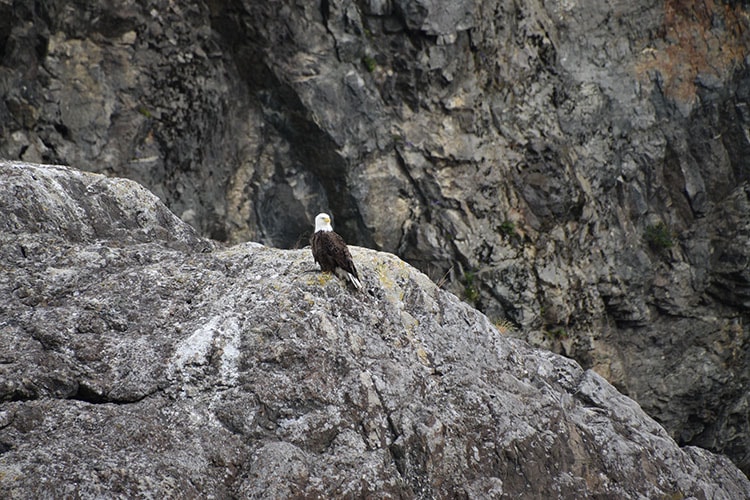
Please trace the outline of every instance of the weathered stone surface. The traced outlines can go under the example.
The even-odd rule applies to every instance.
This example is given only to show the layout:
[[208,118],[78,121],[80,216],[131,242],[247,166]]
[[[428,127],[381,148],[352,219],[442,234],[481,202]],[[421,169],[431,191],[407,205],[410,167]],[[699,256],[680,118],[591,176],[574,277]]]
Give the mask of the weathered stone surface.
[[678,0],[617,2],[524,0],[275,1],[226,0],[93,2],[0,0],[0,158],[69,164],[140,181],[201,234],[232,242],[251,240],[291,249],[305,243],[311,217],[325,208],[349,241],[398,254],[496,320],[512,322],[518,336],[573,357],[600,373],[636,399],[680,441],[726,452],[750,473],[750,400],[749,229],[750,79],[747,54],[750,32],[747,2]]
[[485,317],[394,256],[360,248],[352,249],[368,291],[360,294],[316,271],[308,250],[278,250],[251,243],[222,248],[200,238],[141,187],[132,182],[56,167],[0,162],[0,249],[0,493],[4,498],[193,497],[287,498],[291,497],[498,498],[646,497],[739,498],[750,496],[750,481],[727,459],[698,448],[679,448],[662,427],[592,370],[585,370],[573,361],[501,334]]

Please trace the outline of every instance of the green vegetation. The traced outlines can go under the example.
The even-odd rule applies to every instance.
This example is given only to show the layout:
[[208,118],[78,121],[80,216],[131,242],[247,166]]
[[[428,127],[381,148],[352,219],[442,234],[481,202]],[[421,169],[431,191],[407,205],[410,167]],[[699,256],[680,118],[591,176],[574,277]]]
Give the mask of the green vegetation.
[[499,230],[502,235],[506,236],[510,236],[514,234],[515,232],[515,225],[514,221],[506,220],[499,226]]
[[647,226],[645,232],[645,241],[655,250],[667,250],[673,246],[673,242],[671,233],[667,227],[662,221],[656,224]]
[[147,118],[152,118],[152,115],[150,111],[144,106],[140,106],[138,109],[138,111],[139,113]]
[[467,301],[475,306],[479,299],[480,295],[479,291],[476,285],[475,280],[476,276],[474,272],[469,271],[464,274],[463,278],[465,287],[464,288],[464,295]]
[[372,72],[376,69],[377,65],[377,64],[376,60],[372,57],[367,55],[362,57],[362,62],[368,71],[368,72]]
[[569,335],[565,329],[561,327],[558,327],[552,330],[545,331],[545,335],[550,339],[559,341],[568,339]]

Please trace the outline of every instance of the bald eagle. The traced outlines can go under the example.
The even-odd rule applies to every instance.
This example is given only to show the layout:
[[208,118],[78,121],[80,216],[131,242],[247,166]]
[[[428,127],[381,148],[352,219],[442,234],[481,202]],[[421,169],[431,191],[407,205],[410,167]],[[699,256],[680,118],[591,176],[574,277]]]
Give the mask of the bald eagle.
[[343,238],[332,229],[330,216],[325,213],[319,213],[315,219],[315,231],[310,239],[313,256],[324,272],[333,272],[341,279],[350,281],[357,290],[362,290],[362,284],[359,279],[357,271],[352,259],[351,254]]

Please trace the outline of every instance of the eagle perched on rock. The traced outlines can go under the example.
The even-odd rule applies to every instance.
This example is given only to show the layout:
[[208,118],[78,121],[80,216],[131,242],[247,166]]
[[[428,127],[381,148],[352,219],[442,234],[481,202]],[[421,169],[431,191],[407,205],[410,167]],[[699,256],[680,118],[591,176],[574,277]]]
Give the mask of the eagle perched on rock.
[[311,237],[311,246],[314,259],[320,266],[323,272],[332,272],[343,280],[351,282],[357,290],[362,290],[363,286],[360,280],[350,252],[343,238],[332,229],[330,216],[325,213],[319,213],[315,219],[315,231]]

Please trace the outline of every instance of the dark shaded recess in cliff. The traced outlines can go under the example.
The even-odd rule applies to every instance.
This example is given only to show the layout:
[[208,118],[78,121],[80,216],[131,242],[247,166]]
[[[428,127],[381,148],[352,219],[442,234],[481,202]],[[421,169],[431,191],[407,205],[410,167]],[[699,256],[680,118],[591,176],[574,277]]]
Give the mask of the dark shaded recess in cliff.
[[522,193],[531,210],[537,218],[536,222],[536,229],[544,230],[548,229],[555,223],[580,219],[585,201],[578,182],[567,171],[564,154],[560,152],[560,146],[548,144],[531,144],[527,147],[524,157],[524,163],[514,177],[514,181],[518,190]]
[[0,64],[7,68],[17,68],[21,70],[17,78],[8,85],[0,102],[0,136],[7,132],[7,127],[14,123],[22,128],[33,129],[37,121],[30,116],[28,103],[37,103],[41,101],[39,85],[36,81],[39,63],[46,55],[49,36],[47,16],[42,6],[35,3],[17,1],[10,5],[0,5]]
[[[750,108],[747,103],[750,96],[750,76],[744,67],[735,73],[732,83],[718,90],[703,86],[698,87],[699,103],[686,119],[684,127],[667,127],[663,129],[666,140],[663,165],[663,184],[659,179],[659,166],[651,166],[646,170],[649,177],[649,203],[658,208],[657,213],[670,215],[666,221],[677,234],[691,227],[695,220],[710,214],[713,204],[721,205],[737,186],[750,180],[750,144],[744,132],[750,125]],[[659,117],[664,118],[680,114],[674,102],[659,93],[654,93],[652,99]]]
[[[744,438],[735,431],[746,425],[747,414],[742,402],[746,384],[740,377],[726,377],[710,381],[707,386],[695,388],[686,392],[678,399],[679,407],[691,407],[694,401],[705,400],[702,408],[689,413],[680,428],[673,435],[680,446],[696,446],[708,449],[719,450],[724,454],[733,458],[740,468],[745,465],[743,470],[747,476],[747,461],[750,455],[744,444]],[[725,352],[715,349],[715,345],[704,343],[694,335],[687,335],[682,339],[676,339],[678,347],[683,348],[683,352],[688,352],[691,346],[703,344],[713,357],[719,356],[725,358],[721,361],[739,372],[750,364],[750,352],[747,348]],[[748,315],[742,315],[737,321],[748,322]],[[673,361],[667,362],[677,370],[679,362]],[[738,327],[734,332],[738,335],[743,335]]]
[[[311,174],[322,187],[329,206],[321,206],[320,210],[336,214],[336,229],[350,244],[373,247],[374,243],[362,219],[347,181],[348,164],[337,152],[338,147],[331,137],[318,126],[293,88],[285,82],[281,81],[268,65],[265,53],[269,42],[256,32],[252,32],[253,23],[242,21],[247,12],[238,0],[224,3],[216,2],[211,4],[212,13],[211,20],[214,31],[219,34],[225,49],[231,56],[238,72],[263,114],[266,123],[272,126],[279,135],[290,144],[290,153],[296,164]],[[311,234],[311,227],[303,206],[297,199],[285,177],[285,166],[277,163],[274,183],[260,204],[261,215],[258,219],[269,244],[281,248],[292,248],[307,244],[307,235]]]
[[[719,91],[703,87],[698,87],[698,94],[702,105],[692,113],[686,127],[690,154],[697,159],[700,172],[706,183],[707,191],[712,202],[721,203],[738,184],[750,181],[750,142],[745,133],[750,125],[750,68],[742,67],[736,71],[732,82]],[[691,138],[705,137],[709,140],[696,141]]]
[[0,61],[4,60],[6,53],[6,48],[14,23],[12,6],[3,4],[0,4]]
[[722,0],[721,3],[728,6],[732,7],[736,7],[738,6],[744,8],[750,7],[750,0]]
[[746,133],[750,125],[750,67],[746,65],[735,76],[736,88],[733,98],[725,101],[719,109],[721,140],[728,153],[734,175],[737,182],[743,182],[750,181],[750,141]]

